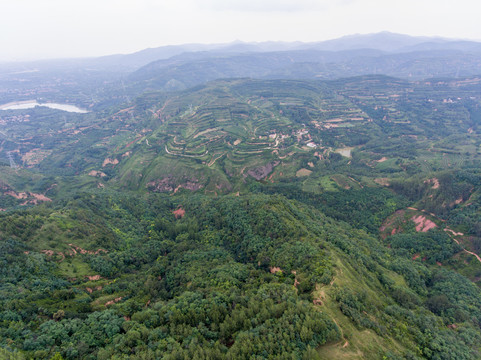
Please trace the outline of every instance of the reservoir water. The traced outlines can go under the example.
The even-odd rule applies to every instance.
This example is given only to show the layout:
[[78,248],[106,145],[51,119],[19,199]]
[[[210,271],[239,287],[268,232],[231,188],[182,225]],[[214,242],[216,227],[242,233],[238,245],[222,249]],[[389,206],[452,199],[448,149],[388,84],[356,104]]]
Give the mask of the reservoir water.
[[51,103],[39,103],[35,101],[22,101],[20,102],[13,102],[6,104],[0,106],[0,110],[20,110],[29,109],[33,108],[37,106],[42,106],[50,108],[69,112],[82,113],[88,113],[88,111],[80,108],[74,105],[67,104]]

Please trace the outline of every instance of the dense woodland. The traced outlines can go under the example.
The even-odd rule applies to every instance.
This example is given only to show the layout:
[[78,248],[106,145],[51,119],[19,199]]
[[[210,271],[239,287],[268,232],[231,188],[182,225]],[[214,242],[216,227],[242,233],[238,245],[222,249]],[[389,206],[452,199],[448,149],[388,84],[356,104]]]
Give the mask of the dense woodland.
[[[446,353],[456,353],[459,359],[475,359],[481,320],[480,288],[454,271],[429,265],[449,258],[459,250],[443,232],[397,235],[390,239],[391,248],[387,248],[373,235],[355,229],[343,221],[334,220],[312,207],[278,195],[251,195],[216,198],[186,194],[174,198],[159,196],[143,199],[115,194],[77,194],[65,203],[38,206],[34,209],[2,215],[0,225],[2,244],[1,338],[3,348],[22,350],[23,357],[50,358],[57,353],[64,358],[164,358],[168,359],[272,357],[279,358],[323,358],[315,349],[348,337],[331,318],[332,313],[318,304],[328,300],[353,323],[356,330],[370,329],[379,337],[390,338],[403,345],[404,351],[398,354],[378,346],[373,357],[442,359]],[[104,249],[97,254],[47,255],[39,251],[43,247],[64,243],[60,238]],[[173,213],[181,204],[186,213],[182,218],[176,218]],[[411,253],[420,253],[427,260],[412,262]],[[86,281],[85,277],[92,273],[99,274],[99,279]],[[359,280],[345,286],[350,276],[360,276]],[[458,323],[456,331],[446,327]]]

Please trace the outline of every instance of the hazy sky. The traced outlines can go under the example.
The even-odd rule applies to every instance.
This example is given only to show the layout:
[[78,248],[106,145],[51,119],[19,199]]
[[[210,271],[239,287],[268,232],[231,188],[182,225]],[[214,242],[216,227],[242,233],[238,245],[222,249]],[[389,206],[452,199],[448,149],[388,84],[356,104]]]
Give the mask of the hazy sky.
[[0,0],[0,61],[61,57],[95,56],[116,53],[128,53],[150,47],[172,44],[191,43],[222,43],[236,40],[249,41],[282,40],[287,41],[319,41],[356,33],[371,33],[385,30],[404,34],[438,36],[481,40],[481,0],[476,0]]

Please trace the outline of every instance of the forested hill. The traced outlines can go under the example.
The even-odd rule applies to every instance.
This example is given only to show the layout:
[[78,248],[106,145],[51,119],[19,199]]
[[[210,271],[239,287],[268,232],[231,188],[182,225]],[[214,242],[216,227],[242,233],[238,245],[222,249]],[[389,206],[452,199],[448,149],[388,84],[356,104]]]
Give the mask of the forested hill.
[[[352,49],[356,37],[307,49],[286,44],[261,44],[249,53],[238,54],[243,44],[214,52],[181,54],[170,48],[177,56],[157,61],[129,75],[113,66],[111,72],[79,66],[76,71],[61,70],[0,74],[0,97],[6,101],[36,99],[41,104],[58,102],[81,107],[80,112],[68,112],[44,106],[0,111],[0,359],[474,359],[481,358],[481,82],[475,45],[455,42],[435,55],[428,47],[448,46],[443,42],[382,35],[364,38],[365,45],[392,37],[391,48]],[[146,57],[162,54],[153,50],[129,58],[135,68]],[[117,56],[103,61],[120,61]]]
[[[105,192],[89,192],[59,203],[39,206],[28,211],[8,213],[0,217],[2,243],[1,338],[3,348],[15,352],[17,358],[50,358],[56,353],[65,358],[203,358],[207,359],[224,358],[333,358],[356,355],[367,358],[442,358],[446,353],[457,354],[458,358],[475,359],[479,342],[480,290],[471,282],[448,267],[435,265],[435,260],[445,261],[460,250],[443,231],[423,234],[421,242],[408,243],[397,240],[390,249],[382,241],[341,221],[334,221],[314,208],[280,196],[255,194],[214,198],[187,194],[173,197],[151,196],[138,197]],[[411,259],[410,248],[426,257],[424,261]]]

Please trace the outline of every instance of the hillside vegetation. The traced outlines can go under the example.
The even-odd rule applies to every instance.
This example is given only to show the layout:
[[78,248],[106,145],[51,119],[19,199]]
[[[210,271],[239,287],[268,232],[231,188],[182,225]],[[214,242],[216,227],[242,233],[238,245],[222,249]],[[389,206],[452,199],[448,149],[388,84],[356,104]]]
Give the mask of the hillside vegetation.
[[[359,71],[359,61],[345,59],[322,65],[328,77],[312,75],[321,65],[306,62],[285,72],[289,56],[319,56],[319,50],[285,53],[233,54],[212,58],[212,53],[190,53],[155,62],[127,77],[100,75],[75,85],[64,78],[43,93],[64,89],[65,101],[88,107],[89,113],[67,113],[39,107],[27,110],[2,110],[0,114],[0,191],[0,359],[479,359],[481,355],[481,136],[481,77],[425,78],[426,64],[417,57],[405,68],[378,50],[349,49],[350,39],[343,39],[348,51],[365,52],[407,74],[418,68],[416,81],[374,74],[339,79],[339,74],[369,74],[371,67]],[[444,75],[449,62],[425,62]],[[17,94],[30,94],[27,81]],[[49,77],[41,72],[33,76],[40,82]],[[463,61],[475,67],[477,61],[464,56]],[[140,65],[142,53],[130,59]],[[240,65],[252,69],[249,79]],[[422,46],[398,40],[406,47]],[[16,82],[12,79],[1,82],[3,87]]]

